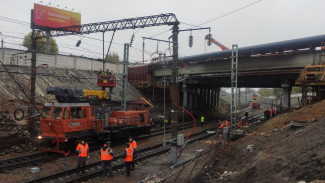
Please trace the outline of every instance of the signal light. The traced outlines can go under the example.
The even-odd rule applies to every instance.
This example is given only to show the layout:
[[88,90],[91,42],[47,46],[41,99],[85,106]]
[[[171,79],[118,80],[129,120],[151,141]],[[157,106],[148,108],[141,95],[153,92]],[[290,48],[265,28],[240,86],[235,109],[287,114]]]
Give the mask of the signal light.
[[209,33],[206,38],[207,40],[207,45],[210,46],[211,46],[212,42],[211,44],[211,39],[212,35]]

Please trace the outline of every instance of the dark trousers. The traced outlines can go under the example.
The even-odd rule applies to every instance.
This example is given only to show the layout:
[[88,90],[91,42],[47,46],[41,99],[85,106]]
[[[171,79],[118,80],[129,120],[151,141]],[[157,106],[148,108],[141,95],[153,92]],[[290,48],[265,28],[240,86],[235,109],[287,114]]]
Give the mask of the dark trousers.
[[81,169],[84,173],[84,168],[86,164],[86,157],[78,157],[77,174],[78,173],[79,173]]
[[133,160],[131,163],[131,170],[134,170],[135,164]]
[[107,171],[110,175],[112,172],[112,168],[110,159],[108,162],[108,160],[104,160],[103,162],[102,160],[102,169],[103,175],[106,175]]
[[128,177],[130,174],[130,170],[132,162],[125,162],[126,164],[126,173]]
[[201,122],[201,127],[203,127],[204,123],[205,122]]

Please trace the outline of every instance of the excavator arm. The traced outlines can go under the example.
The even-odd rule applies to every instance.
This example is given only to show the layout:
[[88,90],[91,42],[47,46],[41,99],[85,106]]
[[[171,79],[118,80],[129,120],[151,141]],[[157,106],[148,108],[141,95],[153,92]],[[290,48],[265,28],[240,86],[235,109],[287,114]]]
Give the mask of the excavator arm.
[[220,43],[214,39],[211,35],[212,34],[208,35],[210,34],[206,35],[205,39],[207,40],[211,40],[209,41],[213,43],[222,49],[223,50],[229,50],[229,48]]

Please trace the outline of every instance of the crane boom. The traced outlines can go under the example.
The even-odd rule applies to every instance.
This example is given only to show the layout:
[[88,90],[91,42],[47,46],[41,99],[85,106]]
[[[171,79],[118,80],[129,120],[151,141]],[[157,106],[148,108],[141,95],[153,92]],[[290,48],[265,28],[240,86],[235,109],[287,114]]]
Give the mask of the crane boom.
[[211,35],[208,35],[204,38],[207,40],[211,39],[210,40],[210,42],[211,42],[218,46],[223,50],[229,50],[229,48],[220,43],[214,39]]

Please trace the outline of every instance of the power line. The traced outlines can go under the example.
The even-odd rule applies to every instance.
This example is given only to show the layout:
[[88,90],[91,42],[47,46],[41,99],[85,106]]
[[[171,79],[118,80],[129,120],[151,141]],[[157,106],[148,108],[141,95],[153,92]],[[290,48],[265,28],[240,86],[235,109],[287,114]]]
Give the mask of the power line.
[[227,13],[212,19],[208,21],[202,23],[197,26],[199,26],[213,21],[224,17],[239,11],[241,10],[249,7],[262,1],[264,0],[259,0],[257,1],[256,1],[247,5],[243,6],[244,7],[239,8]]
[[[191,28],[196,27],[200,27],[202,25],[213,21],[224,17],[239,11],[246,8],[258,3],[264,0],[259,0],[254,2],[239,8],[227,13],[217,17],[210,20],[197,25],[192,25],[184,22],[180,22],[180,23],[191,26]],[[164,31],[160,33],[154,35],[149,38],[155,37],[159,35],[163,34],[169,31],[170,31],[170,29],[165,31]]]

